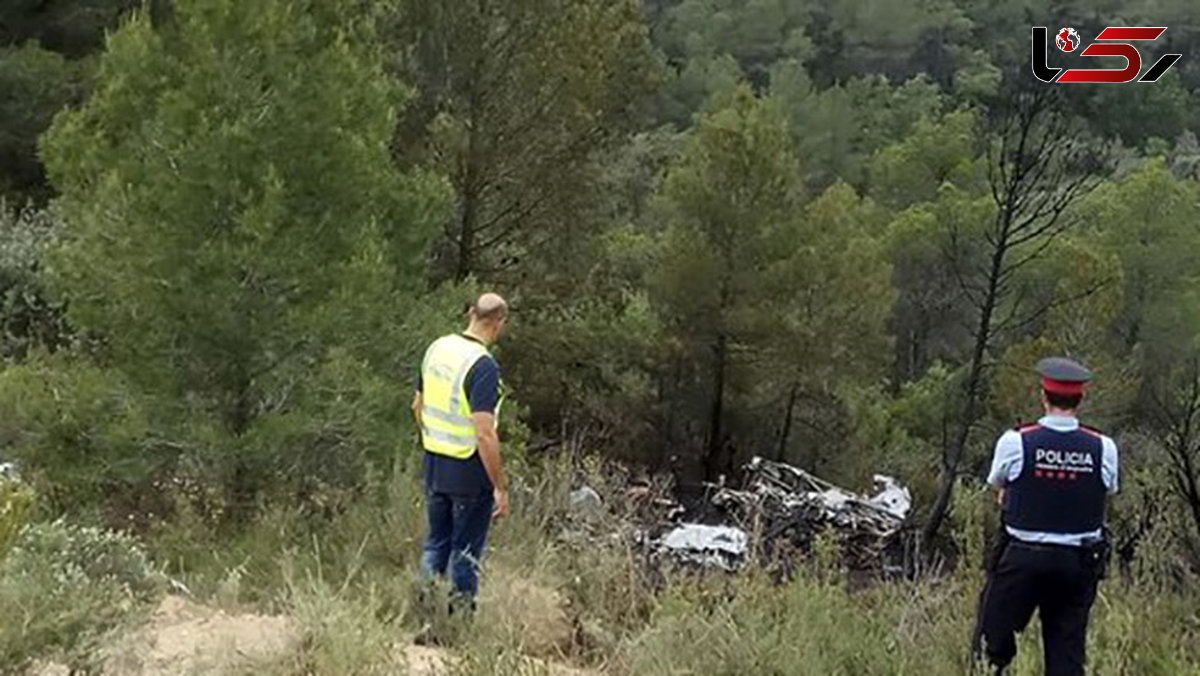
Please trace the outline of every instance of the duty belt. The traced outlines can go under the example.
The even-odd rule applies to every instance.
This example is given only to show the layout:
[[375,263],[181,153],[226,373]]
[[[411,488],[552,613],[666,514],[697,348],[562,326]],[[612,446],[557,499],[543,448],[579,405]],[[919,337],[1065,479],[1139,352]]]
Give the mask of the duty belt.
[[1075,545],[1058,543],[1040,542],[1030,542],[1014,537],[1009,540],[1009,546],[1018,547],[1029,550],[1040,551],[1082,551],[1093,545],[1086,543]]

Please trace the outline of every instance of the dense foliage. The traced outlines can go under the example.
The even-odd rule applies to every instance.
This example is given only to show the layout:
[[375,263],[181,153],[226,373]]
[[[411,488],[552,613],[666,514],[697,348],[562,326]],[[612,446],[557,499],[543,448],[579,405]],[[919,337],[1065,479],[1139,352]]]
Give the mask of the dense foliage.
[[[458,325],[464,301],[483,286],[509,295],[515,312],[497,354],[516,401],[505,422],[509,454],[527,469],[546,456],[598,454],[673,473],[684,482],[720,480],[756,454],[795,463],[836,481],[861,486],[875,471],[895,474],[913,488],[926,537],[948,550],[957,486],[978,484],[998,431],[1039,413],[1030,369],[1041,355],[1070,354],[1099,371],[1085,414],[1123,446],[1123,493],[1111,510],[1122,563],[1135,573],[1148,546],[1178,580],[1200,558],[1200,62],[1187,56],[1156,84],[1054,87],[1035,82],[1027,65],[1030,25],[1075,26],[1086,39],[1105,25],[1169,25],[1164,38],[1142,52],[1200,54],[1200,5],[1186,0],[1066,1],[1049,10],[1029,0],[530,0],[433,3],[420,0],[69,0],[3,3],[0,26],[0,457],[18,461],[43,519],[64,515],[157,538],[165,550],[241,536],[281,509],[317,523],[377,503],[418,456],[406,405],[413,371],[427,340]],[[774,612],[771,603],[701,621],[670,610],[700,603],[681,592],[655,619],[673,630],[620,648],[639,670],[718,623],[731,645]],[[769,663],[786,672],[797,647],[778,644]],[[723,668],[739,674],[748,662],[731,652]]]

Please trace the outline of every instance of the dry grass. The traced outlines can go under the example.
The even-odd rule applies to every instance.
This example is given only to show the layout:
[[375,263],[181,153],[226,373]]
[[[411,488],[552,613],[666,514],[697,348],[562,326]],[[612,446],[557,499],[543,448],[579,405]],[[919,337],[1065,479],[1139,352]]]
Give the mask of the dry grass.
[[[980,578],[977,566],[963,565],[950,576],[928,581],[879,583],[850,591],[827,552],[821,570],[811,570],[782,585],[761,571],[749,570],[735,577],[674,572],[652,578],[624,539],[599,536],[569,544],[558,537],[565,525],[565,473],[550,473],[546,481],[529,490],[516,514],[496,528],[485,566],[479,612],[472,623],[444,627],[444,647],[413,647],[411,638],[430,618],[412,602],[422,517],[410,480],[401,477],[375,502],[366,502],[305,537],[295,537],[304,529],[281,514],[259,524],[255,535],[199,559],[237,562],[225,568],[196,566],[189,577],[212,604],[230,611],[209,610],[172,626],[193,628],[254,611],[262,617],[285,616],[292,640],[261,659],[228,665],[230,673],[290,675],[381,674],[463,675],[514,674],[646,676],[696,674],[961,676],[969,670],[966,647]],[[1154,575],[1139,575],[1130,584],[1106,583],[1093,615],[1089,673],[1099,676],[1200,676],[1200,597],[1194,581],[1165,588]],[[954,524],[967,561],[977,560],[981,525],[988,515],[965,491]],[[1034,676],[1041,672],[1036,624],[1024,636],[1013,676]],[[1175,570],[1165,539],[1134,566],[1137,571]],[[596,533],[621,530],[619,509],[584,529]],[[199,662],[180,656],[177,661],[143,660],[143,665],[164,664],[184,669]],[[146,627],[131,635],[150,642]],[[125,673],[166,673],[134,669]]]

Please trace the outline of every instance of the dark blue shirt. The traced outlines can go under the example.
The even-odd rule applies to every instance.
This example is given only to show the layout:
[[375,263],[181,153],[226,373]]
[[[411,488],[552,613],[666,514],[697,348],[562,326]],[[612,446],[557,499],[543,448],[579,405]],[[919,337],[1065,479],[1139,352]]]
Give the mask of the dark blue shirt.
[[[471,495],[492,492],[492,485],[478,452],[465,459],[458,459],[426,451],[424,459],[424,477],[427,491],[459,495]],[[468,372],[464,387],[472,413],[484,412],[495,413],[499,401],[500,381],[499,367],[495,359],[489,355],[479,358]],[[416,391],[421,392],[424,386],[419,368],[415,383]],[[476,340],[464,334],[467,339]]]

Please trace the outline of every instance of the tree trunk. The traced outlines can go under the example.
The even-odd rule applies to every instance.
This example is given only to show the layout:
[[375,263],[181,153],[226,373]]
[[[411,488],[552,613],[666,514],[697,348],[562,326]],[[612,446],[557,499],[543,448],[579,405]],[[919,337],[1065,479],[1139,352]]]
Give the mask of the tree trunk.
[[[1185,503],[1197,535],[1200,538],[1200,483],[1197,479],[1196,467],[1197,447],[1197,421],[1200,416],[1200,364],[1194,361],[1189,364],[1190,371],[1187,376],[1186,385],[1178,386],[1167,384],[1163,398],[1156,397],[1156,410],[1165,423],[1161,438],[1171,464],[1170,471],[1174,493]],[[1180,407],[1177,411],[1172,404],[1178,400]]]
[[[226,517],[233,523],[242,524],[248,522],[252,515],[258,488],[256,478],[250,467],[251,460],[240,448],[238,453],[232,458],[233,470],[228,487],[229,503]],[[252,395],[250,377],[244,374],[239,377],[234,397],[227,412],[226,423],[231,435],[236,439],[240,439],[248,431],[252,421]]]
[[1198,485],[1192,462],[1189,457],[1185,464],[1186,475],[1183,479],[1182,486],[1186,501],[1188,502],[1197,537],[1200,538],[1200,485]]
[[714,371],[714,384],[713,393],[710,409],[710,425],[705,466],[706,480],[711,481],[716,481],[722,469],[723,441],[723,428],[722,423],[726,365],[727,357],[727,338],[722,332],[718,337],[713,349],[714,357],[713,367]]
[[[977,287],[959,276],[961,289],[979,312],[964,393],[965,397],[951,443],[943,449],[938,494],[921,536],[928,542],[937,534],[949,508],[960,465],[987,393],[988,356],[997,331],[1014,326],[1012,316],[997,323],[996,312],[1008,294],[1007,283],[1018,269],[1040,258],[1054,239],[1075,223],[1061,218],[1073,202],[1098,184],[1095,176],[1106,166],[1104,157],[1096,157],[1090,144],[1073,134],[1071,122],[1059,111],[1064,104],[1051,89],[1039,88],[1024,96],[1017,91],[1012,102],[1016,107],[1001,121],[1000,134],[988,140],[998,147],[989,164],[989,182],[996,212],[991,226],[982,238],[992,256]],[[1022,247],[1027,251],[1025,257],[1014,262],[1006,260],[1010,252]],[[957,247],[957,230],[952,231],[951,246]],[[1048,305],[1031,316],[1035,317],[1052,306]]]
[[1006,217],[993,253],[986,292],[980,312],[971,363],[965,388],[965,401],[956,436],[948,454],[944,453],[939,479],[938,494],[922,534],[922,539],[927,543],[937,534],[949,508],[960,463],[977,416],[986,359],[992,336],[992,324],[1000,288],[1000,280],[1007,251],[1009,220]]
[[479,87],[479,79],[484,67],[483,58],[479,56],[476,60],[474,77],[471,81],[467,114],[467,146],[463,163],[463,177],[460,193],[462,201],[457,244],[457,257],[454,273],[454,281],[461,282],[473,272],[475,239],[478,230],[481,169],[481,164],[479,141],[479,115],[482,108],[482,94]]
[[1183,426],[1177,435],[1175,447],[1176,476],[1180,494],[1188,504],[1198,538],[1200,536],[1200,486],[1198,486],[1193,455],[1195,448],[1195,423],[1200,405],[1200,374],[1194,374],[1192,378],[1190,399],[1186,413],[1183,417]]
[[785,411],[784,424],[780,436],[776,456],[776,460],[784,463],[786,454],[787,445],[790,437],[790,433],[793,423],[795,405],[798,398],[799,391],[799,387],[798,383],[793,383],[790,389]]
[[[465,188],[462,197],[463,201],[462,212],[460,218],[457,252],[454,275],[455,282],[461,282],[471,273],[473,264],[472,255],[476,217],[476,196],[470,191]],[[467,182],[472,181],[472,173],[469,168]]]

